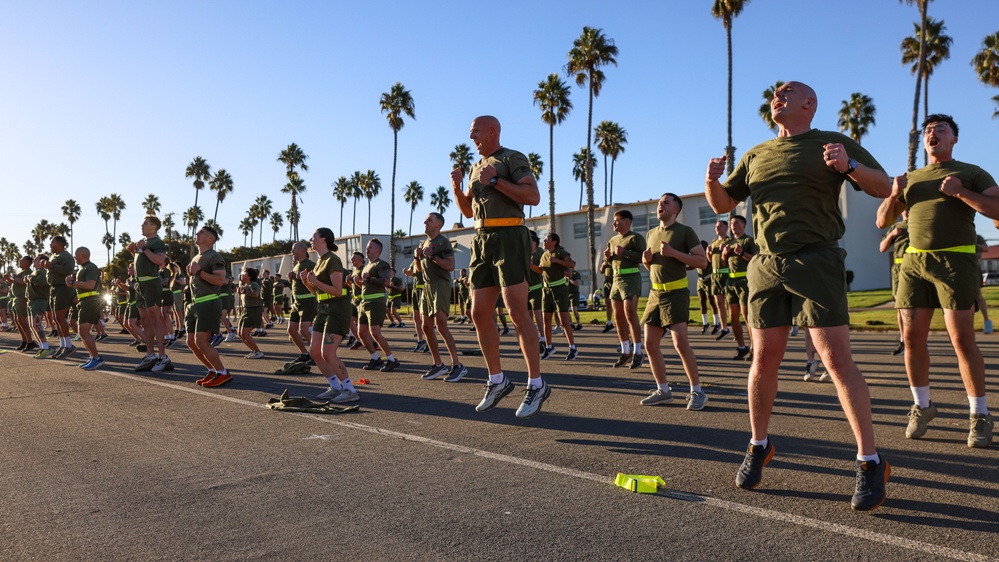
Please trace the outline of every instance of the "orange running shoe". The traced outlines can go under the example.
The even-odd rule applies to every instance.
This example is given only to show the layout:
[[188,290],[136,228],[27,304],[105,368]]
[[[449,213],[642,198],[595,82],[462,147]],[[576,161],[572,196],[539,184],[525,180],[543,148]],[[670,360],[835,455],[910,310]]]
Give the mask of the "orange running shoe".
[[205,385],[203,384],[212,380],[217,377],[218,373],[214,371],[209,371],[204,377],[196,381],[196,385]]
[[207,387],[217,387],[225,384],[231,381],[233,377],[232,377],[231,373],[227,373],[224,374],[220,373],[215,377],[211,380],[203,383],[202,386]]

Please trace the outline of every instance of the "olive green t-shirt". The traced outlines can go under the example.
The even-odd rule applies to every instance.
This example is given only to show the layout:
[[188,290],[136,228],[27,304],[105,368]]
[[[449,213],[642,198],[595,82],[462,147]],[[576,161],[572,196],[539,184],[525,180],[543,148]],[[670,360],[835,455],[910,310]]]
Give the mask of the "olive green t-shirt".
[[700,239],[692,228],[675,222],[668,227],[657,226],[648,232],[647,237],[649,247],[652,251],[652,263],[650,269],[650,283],[667,283],[679,280],[686,276],[687,266],[677,259],[664,257],[659,251],[663,242],[680,252],[689,253],[692,248],[700,246]]
[[496,188],[479,182],[480,170],[487,165],[492,165],[496,171],[497,177],[515,183],[527,176],[533,176],[527,157],[517,151],[502,147],[473,164],[469,173],[469,192],[471,196],[473,216],[475,220],[490,218],[525,218],[523,205],[515,202]]
[[362,282],[362,288],[361,295],[367,295],[378,294],[385,295],[385,286],[381,284],[376,284],[370,280],[381,278],[387,279],[391,276],[385,274],[391,270],[391,268],[388,263],[380,259],[378,259],[365,265],[362,271],[362,275],[367,274],[369,278]]
[[30,300],[49,299],[50,287],[46,278],[46,271],[43,267],[33,271],[29,277],[27,289],[27,295]]
[[574,295],[577,297],[577,301],[580,293],[580,286],[575,284],[574,281],[581,281],[581,274],[574,269],[569,277],[569,291],[570,295]]
[[[27,294],[27,285],[21,285],[15,282],[12,287],[12,292],[15,298],[20,299],[25,299]],[[32,272],[30,268],[17,272],[14,276],[21,279],[31,276]]]
[[900,228],[901,232],[893,241],[892,254],[895,261],[903,258],[909,241],[908,228],[908,224],[906,220],[899,220],[888,229],[888,231],[883,238],[885,237],[896,228]]
[[[318,281],[328,285],[333,285],[332,275],[339,272],[343,276],[344,272],[343,264],[339,257],[332,251],[327,251],[323,256],[319,257],[315,263],[314,269],[314,273]],[[344,277],[341,278],[341,298],[348,293],[344,289],[343,281]]]
[[80,294],[94,291],[99,292],[102,290],[101,283],[101,277],[99,269],[96,265],[91,262],[88,262],[80,266],[76,273],[74,278],[76,283],[91,281],[96,281],[94,288],[87,290],[77,289],[77,294]]
[[402,279],[397,276],[390,278],[390,286],[387,288],[391,296],[400,295],[402,292],[402,290],[395,287],[402,287]]
[[897,199],[906,204],[909,210],[909,243],[912,248],[923,250],[936,250],[958,246],[975,244],[976,234],[974,220],[976,211],[959,199],[943,194],[939,190],[944,178],[953,176],[960,180],[964,188],[979,194],[997,184],[990,174],[974,165],[952,160],[947,162],[930,165],[908,173],[907,186]]
[[601,268],[601,271],[604,276],[604,284],[609,285],[613,283],[613,267],[610,262],[604,261]]
[[260,280],[261,290],[261,297],[265,302],[269,302],[273,300],[274,280],[271,276]]
[[[430,248],[432,252],[432,256],[446,258],[453,255],[453,249],[448,238],[440,234],[434,238],[422,241],[419,246],[421,248]],[[435,263],[433,258],[424,257],[419,260],[424,279],[429,281],[438,280],[444,280],[450,282],[450,271],[446,270]]]
[[[214,274],[225,270],[226,266],[225,261],[219,253],[212,249],[209,249],[195,256],[193,261],[197,262],[202,270],[208,274]],[[189,287],[194,298],[198,298],[214,294],[219,294],[229,290],[229,284],[224,284],[220,286],[213,285],[205,281],[199,271],[199,273],[190,278]]]
[[542,273],[544,281],[549,284],[565,278],[565,266],[551,261],[553,257],[560,260],[566,260],[568,256],[567,251],[563,248],[557,247],[553,250],[546,250],[542,255],[540,262],[540,266],[543,271]]
[[722,257],[722,252],[725,247],[731,244],[732,237],[718,238],[717,237],[708,244],[707,252],[710,263],[710,267],[713,272],[728,267]]
[[[157,277],[159,273],[159,266],[154,264],[146,255],[144,251],[137,251],[134,257],[134,261],[135,273],[138,278],[151,277]],[[154,236],[149,238],[145,239],[145,249],[153,253],[166,254],[166,245],[159,237]]]
[[302,271],[312,270],[317,266],[309,257],[295,264],[290,275],[292,294],[298,296],[310,294],[310,291],[303,281],[300,280],[299,275]]
[[752,200],[753,227],[762,253],[777,255],[791,254],[809,247],[836,242],[844,235],[845,229],[839,202],[843,181],[848,181],[859,189],[851,180],[826,164],[823,159],[824,145],[831,143],[842,143],[848,155],[867,167],[883,171],[879,163],[852,138],[838,133],[813,129],[805,133],[788,137],[778,137],[761,143],[745,153],[732,173],[723,184],[729,195],[737,201]]
[[[264,302],[261,293],[261,287],[259,283],[255,281],[252,281],[247,284],[242,284],[243,290],[242,295],[241,293],[243,308],[262,307]],[[251,293],[256,294],[256,296],[251,295]]]
[[[359,299],[362,293],[362,288],[360,284],[356,284],[352,283],[351,288],[351,293],[354,299]],[[363,267],[355,268],[349,273],[353,276],[360,277],[363,271]]]
[[49,286],[66,286],[65,280],[67,276],[73,274],[75,264],[75,260],[69,252],[64,250],[64,251],[52,254],[49,259],[50,265],[47,271],[47,281]]
[[[528,282],[529,286],[536,286],[543,283],[543,278],[541,273],[536,272],[532,269],[529,268],[528,273]],[[540,267],[541,263],[541,258],[545,252],[541,247],[537,247],[531,256],[531,264],[534,266]]]
[[759,246],[752,237],[744,234],[740,237],[733,236],[730,240],[729,247],[731,248],[728,260],[728,266],[731,273],[745,272],[748,268],[749,261],[734,252],[735,245],[742,245],[743,252],[755,255],[759,252]]
[[[610,256],[609,261],[614,271],[618,271],[622,269],[632,269],[637,268],[641,264],[642,256],[646,248],[646,239],[639,234],[632,231],[625,234],[617,234],[608,241],[607,246],[610,252]],[[623,251],[621,256],[617,256],[616,249],[618,246],[622,247]]]

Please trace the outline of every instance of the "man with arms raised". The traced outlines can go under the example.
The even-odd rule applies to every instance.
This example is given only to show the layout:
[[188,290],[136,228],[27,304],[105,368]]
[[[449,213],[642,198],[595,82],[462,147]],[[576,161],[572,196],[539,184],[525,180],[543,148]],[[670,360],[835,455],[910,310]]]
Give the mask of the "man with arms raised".
[[99,269],[90,260],[91,253],[88,248],[81,246],[75,250],[75,259],[79,267],[76,273],[65,278],[66,285],[76,290],[79,304],[78,332],[89,354],[89,360],[79,366],[86,370],[93,370],[102,366],[104,361],[99,354],[91,329],[100,322],[103,311],[104,302],[101,290],[101,275]]
[[642,362],[642,344],[641,327],[637,312],[637,303],[642,291],[642,283],[639,266],[646,247],[646,241],[641,235],[631,230],[633,216],[629,210],[621,210],[614,213],[613,228],[617,234],[609,240],[604,253],[604,260],[613,267],[614,277],[610,299],[621,347],[621,354],[614,368],[627,366],[633,369],[638,368]]
[[220,386],[231,381],[233,377],[224,366],[216,349],[209,341],[209,336],[218,329],[222,318],[223,305],[221,295],[221,288],[229,282],[224,260],[216,251],[212,249],[218,238],[217,232],[209,226],[203,226],[196,234],[195,243],[200,253],[194,257],[187,267],[187,273],[189,277],[188,289],[192,299],[185,318],[186,326],[187,344],[198,359],[208,370],[207,375],[195,382],[199,385],[210,387]]
[[520,349],[527,365],[529,380],[524,399],[516,414],[519,418],[537,415],[551,388],[541,379],[537,349],[538,335],[527,305],[528,292],[527,275],[530,265],[531,245],[529,231],[525,225],[523,205],[537,205],[541,198],[527,159],[522,153],[500,146],[500,122],[493,116],[481,116],[474,119],[470,128],[470,136],[482,158],[471,167],[467,191],[462,191],[461,184],[464,175],[460,167],[451,171],[451,182],[457,205],[465,217],[474,218],[476,231],[471,247],[470,282],[472,297],[472,317],[480,347],[488,370],[489,379],[484,396],[475,409],[480,412],[493,408],[499,400],[513,390],[513,385],[502,371],[499,350],[499,340],[492,314],[498,298],[502,296],[516,327]]
[[[310,351],[304,343],[311,341],[311,328],[317,312],[317,305],[316,294],[311,292],[302,277],[302,273],[313,270],[316,264],[310,259],[307,245],[303,242],[295,242],[292,247],[292,256],[295,263],[288,277],[290,282],[293,302],[287,331],[291,340],[301,353],[295,362],[311,362]],[[341,287],[343,277],[341,273]]]
[[725,157],[711,159],[706,174],[706,198],[716,213],[728,213],[741,201],[751,197],[755,232],[761,252],[749,263],[749,322],[756,351],[748,382],[749,407],[752,436],[745,459],[736,476],[736,486],[751,490],[760,484],[764,465],[774,456],[774,446],[767,434],[777,389],[778,369],[785,352],[792,320],[810,329],[818,351],[831,376],[857,443],[857,481],[851,504],[854,510],[873,510],[884,502],[890,467],[876,452],[869,390],[863,376],[851,357],[845,277],[845,252],[837,246],[846,228],[838,204],[844,179],[874,197],[886,197],[891,193],[889,178],[875,159],[856,142],[841,134],[811,128],[817,105],[815,91],[801,82],[788,82],[776,90],[770,104],[773,120],[778,126],[778,136],[749,150],[723,184],[718,181],[724,172]]
[[[164,348],[165,320],[162,316],[160,306],[161,287],[158,269],[167,261],[166,246],[158,236],[158,230],[161,226],[161,220],[154,216],[146,216],[141,226],[143,238],[129,245],[129,249],[134,255],[135,274],[138,282],[137,293],[137,303],[144,332],[145,343],[149,352],[134,370],[159,372],[173,368]],[[154,349],[160,351],[158,356]]]
[[49,300],[49,309],[52,313],[56,330],[59,338],[59,347],[49,358],[62,358],[67,357],[76,351],[69,334],[68,313],[75,296],[75,291],[66,284],[67,277],[73,274],[75,265],[74,257],[66,250],[68,244],[64,236],[55,236],[50,243],[51,255],[42,265],[47,271],[47,281],[50,287]]
[[[446,382],[458,382],[468,371],[460,362],[455,342],[447,326],[451,301],[451,286],[450,275],[454,268],[455,259],[451,243],[441,232],[445,219],[440,213],[431,212],[424,221],[427,238],[414,251],[415,266],[423,275],[425,285],[419,305],[422,314],[424,335],[434,364],[421,378],[429,380],[444,376]],[[451,367],[445,367],[439,351],[439,345],[435,332],[435,327],[443,339],[450,357]]]

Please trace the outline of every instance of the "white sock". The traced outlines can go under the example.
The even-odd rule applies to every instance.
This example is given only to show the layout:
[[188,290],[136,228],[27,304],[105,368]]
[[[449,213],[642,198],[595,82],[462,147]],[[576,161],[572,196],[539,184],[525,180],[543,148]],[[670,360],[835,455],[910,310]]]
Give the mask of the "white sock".
[[863,455],[857,454],[857,460],[863,462],[868,462],[873,461],[876,463],[881,463],[878,453],[875,453],[871,455]]
[[387,361],[391,362],[395,361],[394,355],[393,354],[389,354],[388,356],[387,354]]
[[656,383],[657,385],[657,389],[664,393],[668,393],[670,392],[670,388],[668,383]]
[[506,377],[502,371],[496,374],[489,374],[489,384],[499,384],[503,382]]
[[917,387],[910,386],[911,391],[914,399],[914,403],[921,409],[929,407],[930,403],[930,398],[929,396],[930,390],[929,386]]
[[576,346],[574,345],[570,345],[570,350],[576,350]]
[[968,396],[968,399],[970,407],[970,411],[971,415],[978,414],[988,415],[989,413],[987,406],[986,396],[976,397]]
[[690,392],[693,393],[703,393],[700,383],[696,385],[691,385],[690,388]]
[[750,440],[750,444],[756,446],[760,446],[766,448],[768,444],[768,437],[766,437],[762,440]]
[[713,321],[714,325],[719,325],[719,318],[718,314],[714,314],[713,317]]
[[343,387],[340,382],[336,376],[327,377],[330,387],[336,390],[342,389]]
[[621,342],[621,353],[627,355],[631,353],[631,342],[627,340]]
[[379,358],[376,352],[371,354],[371,359],[374,360],[378,360]]
[[49,349],[49,344],[46,342],[48,341],[44,341],[39,344],[40,348],[41,349],[45,350]]
[[637,342],[634,346],[634,354],[636,355],[640,355],[642,354],[641,347],[642,349],[642,344],[641,342]]
[[540,376],[535,378],[530,378],[528,383],[529,387],[534,388],[540,388],[544,386],[542,378]]
[[354,387],[349,377],[342,382],[342,387],[352,392],[356,392],[356,389]]

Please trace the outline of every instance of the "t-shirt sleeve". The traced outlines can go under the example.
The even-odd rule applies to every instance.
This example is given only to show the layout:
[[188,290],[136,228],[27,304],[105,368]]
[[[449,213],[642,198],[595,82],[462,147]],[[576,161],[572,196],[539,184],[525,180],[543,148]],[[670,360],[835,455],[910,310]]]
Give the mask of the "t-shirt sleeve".
[[729,196],[738,201],[745,201],[750,195],[750,190],[748,184],[748,178],[749,164],[751,160],[751,153],[745,153],[731,174],[725,180],[722,184],[723,188],[728,192]]
[[969,187],[973,191],[980,194],[989,188],[997,185],[996,182],[990,174],[986,171],[984,169],[978,168]]
[[533,174],[530,168],[529,162],[526,156],[518,152],[511,153],[511,155],[507,163],[511,178],[514,182],[518,182],[525,177],[529,176],[533,178]]
[[694,248],[700,246],[700,240],[696,233],[693,229],[688,227],[685,232],[684,242],[686,247],[686,251],[688,252]]

